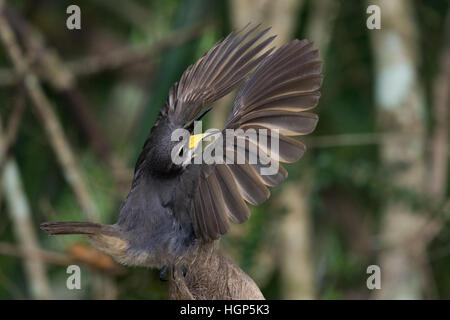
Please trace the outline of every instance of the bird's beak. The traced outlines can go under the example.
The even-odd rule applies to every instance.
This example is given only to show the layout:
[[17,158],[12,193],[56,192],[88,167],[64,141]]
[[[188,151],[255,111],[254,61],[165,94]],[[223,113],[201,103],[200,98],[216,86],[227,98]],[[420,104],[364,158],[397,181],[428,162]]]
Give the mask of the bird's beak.
[[183,163],[184,168],[185,167],[192,163],[191,162],[194,156],[196,149],[200,146],[202,139],[208,134],[202,133],[203,134],[199,134],[191,135],[190,138],[189,143],[189,147],[187,151],[187,155]]
[[191,150],[195,150],[197,146],[198,146],[201,141],[206,135],[205,133],[201,133],[203,134],[198,134],[192,135],[190,136],[189,149]]
[[[205,133],[199,134],[195,134],[190,136],[189,150],[191,151],[195,151],[198,147],[203,139],[210,137],[214,137],[212,141],[216,141],[214,140],[217,139],[218,135],[221,135],[222,131],[217,129],[210,129]],[[212,138],[207,139],[210,140],[210,139]]]
[[216,131],[198,134],[195,134],[190,136],[189,145],[188,155],[184,163],[184,167],[191,163],[192,158],[193,158],[196,151],[201,144],[202,140],[207,137],[214,136],[221,133],[221,132],[222,131],[218,130]]

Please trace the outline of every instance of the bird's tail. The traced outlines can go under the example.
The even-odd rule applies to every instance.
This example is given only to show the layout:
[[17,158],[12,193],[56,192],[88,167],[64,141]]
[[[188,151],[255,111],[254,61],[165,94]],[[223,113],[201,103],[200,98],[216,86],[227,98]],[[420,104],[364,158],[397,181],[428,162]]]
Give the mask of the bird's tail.
[[50,234],[55,235],[72,234],[76,234],[93,235],[103,233],[104,225],[102,224],[90,222],[45,222],[40,225],[40,228]]

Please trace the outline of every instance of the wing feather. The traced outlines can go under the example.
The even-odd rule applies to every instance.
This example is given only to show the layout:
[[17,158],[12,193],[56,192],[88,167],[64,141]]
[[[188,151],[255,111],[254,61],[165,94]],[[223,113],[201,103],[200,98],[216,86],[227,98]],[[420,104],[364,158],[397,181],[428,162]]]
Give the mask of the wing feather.
[[271,53],[271,50],[264,52],[264,50],[275,37],[269,37],[263,40],[269,29],[267,29],[257,32],[258,26],[252,28],[244,33],[248,26],[236,33],[232,33],[223,40],[219,42],[199,59],[196,63],[190,66],[183,74],[179,82],[174,84],[170,91],[166,106],[162,113],[172,118],[180,124],[184,125],[194,120],[195,116],[205,107],[229,93],[240,85],[245,79],[248,73],[253,69],[266,57]]
[[[207,241],[217,239],[229,229],[228,219],[236,223],[241,223],[249,219],[250,211],[245,201],[257,206],[269,198],[270,192],[267,186],[278,186],[288,175],[287,171],[281,166],[279,162],[294,162],[301,158],[306,151],[306,147],[302,142],[290,137],[308,134],[314,130],[318,121],[318,115],[306,111],[316,106],[320,96],[319,90],[322,84],[322,63],[319,59],[318,51],[313,44],[305,40],[295,40],[273,52],[269,50],[260,56],[256,57],[273,39],[268,37],[255,47],[256,42],[267,33],[267,28],[253,37],[249,37],[257,28],[253,28],[243,34],[239,33],[232,34],[213,48],[183,75],[180,85],[173,90],[169,103],[182,102],[182,106],[189,104],[191,109],[187,112],[181,109],[180,114],[189,114],[188,118],[193,118],[204,104],[224,95],[243,82],[247,73],[256,67],[254,73],[247,79],[238,93],[231,112],[224,129],[255,129],[258,134],[260,129],[266,129],[268,135],[264,141],[261,135],[236,136],[231,146],[224,144],[224,164],[203,165],[200,177],[198,191],[194,202],[193,223],[197,237]],[[277,172],[266,175],[261,172],[271,164],[261,160],[261,155],[273,162],[278,168]],[[279,140],[277,145],[272,144],[273,129],[277,130]],[[244,163],[235,163],[240,155]],[[195,99],[202,102],[193,105]],[[235,160],[231,164],[227,160]],[[256,163],[251,159],[257,159]]]

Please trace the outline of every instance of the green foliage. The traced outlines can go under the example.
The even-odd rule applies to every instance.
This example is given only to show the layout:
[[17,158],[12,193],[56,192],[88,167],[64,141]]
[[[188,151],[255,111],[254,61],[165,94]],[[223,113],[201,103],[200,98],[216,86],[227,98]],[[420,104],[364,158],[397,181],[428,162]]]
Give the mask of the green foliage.
[[[289,173],[288,182],[295,185],[313,179],[308,201],[312,214],[313,233],[312,237],[317,297],[322,299],[367,298],[369,294],[365,286],[366,266],[374,262],[378,251],[374,244],[368,252],[357,247],[342,218],[334,214],[336,203],[352,210],[353,231],[367,221],[370,243],[379,232],[382,208],[392,201],[412,207],[417,214],[425,213],[442,218],[443,226],[439,235],[430,245],[430,271],[436,283],[435,297],[450,298],[450,281],[449,212],[444,203],[436,203],[416,190],[395,187],[390,177],[402,167],[388,171],[380,168],[378,140],[370,144],[320,147],[314,144],[317,137],[351,134],[378,134],[374,99],[374,64],[368,31],[365,27],[365,2],[339,0],[339,13],[330,34],[329,50],[325,53],[324,80],[320,103],[316,111],[320,116],[319,124],[313,136],[304,138],[309,150],[299,163],[285,165]],[[97,1],[81,1],[83,25],[81,32],[69,32],[65,27],[65,9],[70,1],[22,1],[10,2],[12,6],[45,35],[47,44],[56,50],[65,61],[73,61],[82,57],[103,55],[126,46],[139,47],[163,38],[171,31],[192,26],[199,23],[209,23],[208,27],[194,39],[163,51],[144,62],[81,77],[76,82],[103,133],[109,133],[113,151],[132,168],[155,119],[168,96],[168,90],[188,66],[231,30],[229,3],[225,1],[194,0],[190,1],[135,1],[148,15],[148,24],[144,27]],[[31,105],[27,102],[17,141],[12,151],[20,167],[24,186],[32,211],[35,226],[46,220],[80,220],[84,218],[72,190],[67,184],[42,126]],[[261,274],[262,291],[266,297],[276,299],[283,296],[281,268],[275,256],[271,261],[273,269],[265,273],[259,273],[261,253],[276,242],[279,223],[286,212],[283,204],[278,204],[283,186],[271,189],[272,199],[261,206],[252,208],[252,216],[244,226],[232,226],[237,232],[225,237],[221,244],[224,250],[232,255],[241,268],[252,276]],[[90,193],[98,207],[101,222],[115,222],[124,195],[118,191],[118,184],[108,165],[95,151],[64,99],[45,81],[44,87],[55,106],[55,110],[86,177]],[[433,82],[439,69],[437,62],[442,49],[446,1],[414,1],[421,56],[420,73],[429,107],[432,103]],[[111,277],[117,287],[119,299],[167,299],[168,284],[160,281],[158,271],[141,268],[127,268],[124,274]],[[0,254],[0,299],[30,298],[21,258]],[[48,265],[48,273],[54,293],[65,299],[97,297],[91,280],[95,277],[95,271],[83,266],[85,289],[75,295],[63,290],[66,277],[65,268],[58,265]],[[44,249],[62,252],[72,243],[83,241],[81,237],[71,236],[55,239],[43,234],[36,228],[40,244]],[[131,100],[136,102],[136,115],[126,111],[128,106],[110,106],[112,92],[124,93],[119,88],[125,83],[131,87]],[[0,85],[0,111],[4,125],[11,112],[18,90]],[[16,243],[3,196],[0,205],[0,242]],[[311,15],[312,1],[307,1],[304,8],[297,15],[298,22],[294,37],[304,39],[306,25]],[[0,69],[11,68],[4,52],[0,50]],[[130,131],[121,127],[122,120],[130,125]],[[429,128],[434,124],[427,118]]]

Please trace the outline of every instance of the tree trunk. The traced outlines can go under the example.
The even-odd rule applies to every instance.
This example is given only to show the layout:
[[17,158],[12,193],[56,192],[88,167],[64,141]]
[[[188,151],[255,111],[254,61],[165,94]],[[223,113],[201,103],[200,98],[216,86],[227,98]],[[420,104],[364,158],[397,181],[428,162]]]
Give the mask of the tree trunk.
[[228,258],[219,253],[216,242],[211,244],[201,246],[193,257],[188,262],[187,271],[185,276],[180,268],[174,268],[171,273],[169,292],[169,298],[173,300],[210,300],[214,299],[225,300],[262,300],[264,297],[258,287],[250,277]]
[[[413,3],[406,0],[381,0],[367,2],[381,7],[381,30],[370,30],[375,57],[376,83],[376,103],[378,110],[378,120],[381,131],[397,134],[399,136],[384,140],[380,147],[381,160],[385,171],[389,173],[396,188],[411,188],[413,192],[421,192],[425,183],[424,149],[425,145],[425,109],[423,92],[417,76],[418,52],[417,32],[413,17]],[[382,288],[375,293],[374,298],[391,299],[419,299],[424,297],[424,290],[427,282],[426,263],[426,245],[436,228],[431,228],[426,232],[421,232],[426,221],[424,214],[414,213],[408,204],[388,202],[385,208],[380,239],[383,250],[379,258],[382,281]]]

